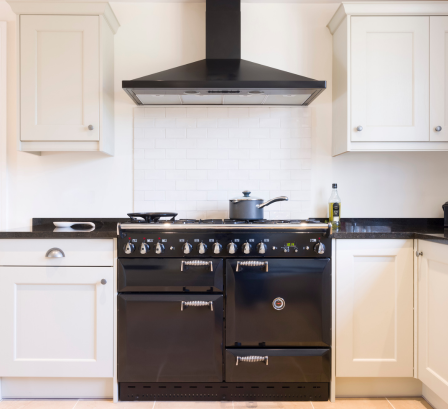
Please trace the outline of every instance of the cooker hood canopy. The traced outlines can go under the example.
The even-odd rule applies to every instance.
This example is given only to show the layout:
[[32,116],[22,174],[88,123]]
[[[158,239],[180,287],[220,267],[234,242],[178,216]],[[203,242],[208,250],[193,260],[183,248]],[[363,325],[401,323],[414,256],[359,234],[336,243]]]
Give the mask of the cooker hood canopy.
[[326,82],[316,80],[241,59],[241,25],[240,0],[206,0],[206,59],[191,63],[136,79],[122,82],[122,87],[137,105],[278,105],[294,106],[309,105],[326,87]]

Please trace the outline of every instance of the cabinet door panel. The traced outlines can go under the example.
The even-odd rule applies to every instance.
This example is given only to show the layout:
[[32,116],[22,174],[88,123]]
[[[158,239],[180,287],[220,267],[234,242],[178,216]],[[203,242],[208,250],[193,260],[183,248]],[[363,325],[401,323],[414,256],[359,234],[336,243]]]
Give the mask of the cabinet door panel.
[[448,246],[441,244],[418,240],[418,251],[424,253],[419,259],[418,290],[418,354],[419,358],[418,369],[418,377],[422,382],[443,399],[448,402],[448,351],[447,347],[448,333]]
[[[113,267],[0,267],[0,326],[2,330],[0,337],[0,376],[51,377],[113,377]],[[104,285],[100,284],[102,279],[108,282]]]
[[[351,17],[351,24],[351,91],[352,101],[351,141],[429,141],[429,17],[376,17]],[[356,130],[359,126],[363,127],[361,131]]]
[[[448,141],[448,47],[448,17],[444,16],[438,16],[434,17],[430,17],[430,93],[430,127],[429,132],[431,141]],[[438,127],[442,127],[440,131],[435,130]]]
[[336,240],[336,375],[342,377],[413,377],[413,240]]
[[[20,19],[20,50],[21,66],[20,73],[21,141],[99,141],[99,18],[95,16],[68,16],[22,15]],[[93,130],[88,129],[89,124],[93,126]]]

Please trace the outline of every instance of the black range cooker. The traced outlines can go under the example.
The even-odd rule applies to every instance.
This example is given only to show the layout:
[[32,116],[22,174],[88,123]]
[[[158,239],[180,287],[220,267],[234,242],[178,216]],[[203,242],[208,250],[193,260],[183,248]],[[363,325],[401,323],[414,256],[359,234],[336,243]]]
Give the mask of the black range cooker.
[[232,220],[175,220],[176,214],[130,214],[131,222],[118,224],[118,375],[120,400],[276,400],[285,401],[308,400],[328,400],[331,364],[331,225],[315,221],[285,220],[236,221]]

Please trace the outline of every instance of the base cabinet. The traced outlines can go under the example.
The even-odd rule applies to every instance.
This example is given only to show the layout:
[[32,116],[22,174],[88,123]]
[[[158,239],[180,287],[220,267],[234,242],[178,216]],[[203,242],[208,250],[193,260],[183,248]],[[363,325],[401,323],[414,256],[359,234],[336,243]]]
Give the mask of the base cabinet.
[[448,246],[441,244],[426,241],[418,240],[418,252],[423,253],[418,259],[418,378],[430,389],[448,403],[448,351],[447,347],[448,335]]
[[83,377],[87,378],[100,377],[104,378],[113,376],[113,267],[25,267],[5,266],[0,268],[0,345],[0,377]]
[[336,377],[413,377],[413,240],[336,240]]

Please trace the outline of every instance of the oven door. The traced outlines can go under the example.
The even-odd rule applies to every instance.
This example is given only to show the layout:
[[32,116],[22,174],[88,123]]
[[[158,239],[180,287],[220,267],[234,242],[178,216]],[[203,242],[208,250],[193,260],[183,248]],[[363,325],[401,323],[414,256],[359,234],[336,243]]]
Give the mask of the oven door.
[[312,346],[325,347],[331,345],[331,261],[326,258],[314,259],[232,259],[226,261],[227,306],[226,313],[226,346],[231,347],[283,347]]
[[118,382],[219,382],[223,381],[222,368],[223,352],[222,348],[223,314],[223,295],[215,294],[192,295],[188,294],[118,294]]

